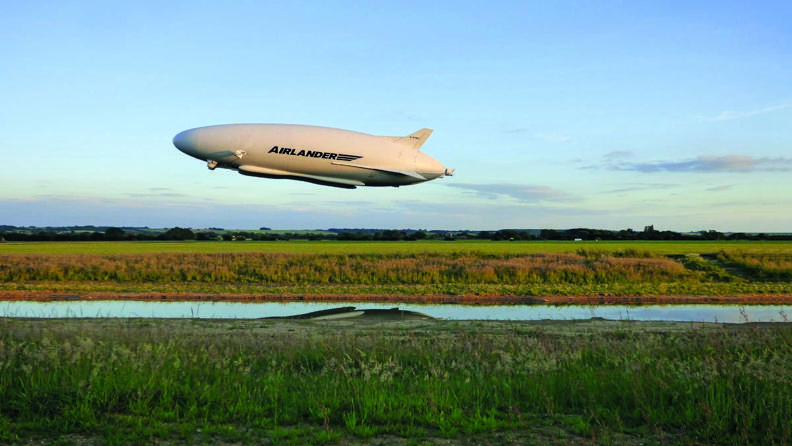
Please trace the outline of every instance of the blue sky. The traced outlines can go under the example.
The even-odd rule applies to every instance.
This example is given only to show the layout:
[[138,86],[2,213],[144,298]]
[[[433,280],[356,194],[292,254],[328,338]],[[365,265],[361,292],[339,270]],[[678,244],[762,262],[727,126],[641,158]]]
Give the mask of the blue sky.
[[[0,157],[0,225],[99,225],[303,229],[336,227],[470,229],[591,227],[609,229],[698,230],[792,232],[792,10],[792,3],[781,1],[624,2],[618,1],[492,2],[284,2],[144,1],[132,2],[52,1],[10,2],[0,15]],[[212,171],[172,147],[172,136],[189,127],[238,122],[311,124],[385,135],[406,135],[425,126],[436,130],[421,150],[457,171],[455,176],[409,187],[342,190],[293,181],[254,179],[225,170]]]

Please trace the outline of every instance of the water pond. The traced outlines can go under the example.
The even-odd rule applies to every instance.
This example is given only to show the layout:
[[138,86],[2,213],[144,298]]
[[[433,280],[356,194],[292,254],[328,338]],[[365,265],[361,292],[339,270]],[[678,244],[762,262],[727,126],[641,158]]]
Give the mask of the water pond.
[[497,306],[442,304],[310,303],[234,302],[163,302],[141,301],[66,301],[48,302],[0,301],[0,317],[64,318],[68,317],[91,318],[195,318],[246,319],[289,316],[322,310],[351,306],[361,309],[387,309],[397,307],[403,310],[415,311],[437,318],[453,320],[573,320],[597,317],[614,320],[719,322],[728,323],[761,322],[786,322],[792,315],[792,305],[603,305],[599,306],[571,305],[562,306],[544,305],[501,305]]

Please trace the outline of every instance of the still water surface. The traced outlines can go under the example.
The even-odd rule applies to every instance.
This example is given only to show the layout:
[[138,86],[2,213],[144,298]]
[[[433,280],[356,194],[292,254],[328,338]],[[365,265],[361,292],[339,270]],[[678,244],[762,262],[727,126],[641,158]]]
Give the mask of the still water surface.
[[161,302],[139,301],[96,301],[34,302],[0,301],[0,317],[62,318],[66,317],[171,318],[196,318],[245,319],[288,316],[352,305],[358,309],[387,309],[397,307],[403,310],[415,311],[437,318],[452,320],[563,320],[588,319],[594,317],[616,320],[653,320],[740,323],[749,322],[785,322],[792,316],[792,305],[614,305],[592,306],[512,305],[489,306],[475,305],[425,304],[307,303],[239,302]]

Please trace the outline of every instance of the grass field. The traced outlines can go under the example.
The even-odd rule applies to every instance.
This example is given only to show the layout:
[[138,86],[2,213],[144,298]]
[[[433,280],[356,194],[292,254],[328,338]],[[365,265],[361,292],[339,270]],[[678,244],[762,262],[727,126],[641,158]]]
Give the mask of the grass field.
[[254,241],[202,242],[196,241],[170,242],[40,242],[0,243],[0,254],[75,254],[98,255],[129,254],[263,252],[325,254],[379,254],[402,253],[446,253],[476,251],[499,254],[558,253],[576,252],[581,249],[592,249],[608,251],[640,250],[662,255],[712,254],[722,250],[757,251],[771,253],[792,254],[792,242],[716,241],[684,242],[676,241],[582,241],[578,242],[562,241],[516,241],[512,242],[483,240],[371,242],[359,241],[315,241],[293,240],[289,241]]
[[[792,331],[788,323],[725,326],[709,324],[594,321],[512,323],[423,321],[352,324],[341,322],[242,320],[61,319],[45,320],[0,318],[0,444],[381,444],[779,444],[792,444],[792,379]],[[705,295],[792,292],[792,243],[764,242],[503,242],[469,241],[399,242],[247,242],[0,243],[0,292],[31,291],[47,293],[253,293],[259,296],[355,295],[458,296],[493,294],[508,296],[572,295],[601,293]]]
[[734,325],[597,321],[517,323],[417,321],[379,323],[170,320],[46,320],[0,319],[0,443],[9,444],[352,444],[664,444],[789,444],[792,440],[792,380],[792,332],[788,324]]
[[530,296],[614,294],[625,295],[677,295],[792,294],[792,243],[764,242],[528,242],[452,241],[410,242],[331,242],[238,242],[6,243],[0,245],[0,291],[250,294],[265,296],[345,295],[462,296],[500,295],[509,297]]

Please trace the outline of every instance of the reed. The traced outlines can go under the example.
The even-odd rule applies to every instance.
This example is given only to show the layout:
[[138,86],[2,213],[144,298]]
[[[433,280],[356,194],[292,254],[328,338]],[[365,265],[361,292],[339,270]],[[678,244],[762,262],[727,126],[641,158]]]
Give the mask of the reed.
[[0,272],[0,282],[54,281],[120,282],[192,282],[215,283],[229,282],[281,284],[404,284],[409,285],[447,283],[476,284],[511,284],[563,282],[570,283],[584,283],[608,281],[642,281],[659,278],[671,279],[684,278],[687,274],[684,268],[673,260],[657,258],[635,258],[607,255],[589,258],[576,254],[495,255],[472,252],[451,254],[373,254],[327,255],[273,253],[179,254],[118,255],[100,256],[76,255],[57,256],[35,255],[3,256]]
[[573,253],[497,253],[482,251],[360,253],[328,253],[242,252],[208,253],[196,252],[98,255],[12,254],[0,255],[0,290],[25,290],[147,292],[177,292],[289,294],[451,294],[496,293],[513,295],[616,293],[640,294],[701,294],[792,293],[792,253],[748,253],[722,250],[706,257],[696,254],[671,258],[646,250],[628,249],[616,251],[586,248]]

